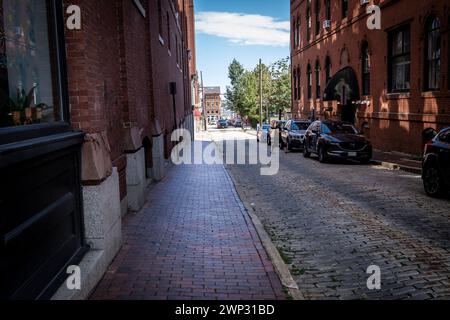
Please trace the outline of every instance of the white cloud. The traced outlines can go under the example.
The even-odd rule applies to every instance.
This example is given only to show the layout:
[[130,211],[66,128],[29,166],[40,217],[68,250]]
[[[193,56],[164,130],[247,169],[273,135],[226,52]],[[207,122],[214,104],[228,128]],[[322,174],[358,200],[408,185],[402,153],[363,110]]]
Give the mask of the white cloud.
[[199,33],[225,38],[234,43],[245,45],[284,46],[289,46],[290,36],[290,21],[280,21],[270,16],[225,12],[201,12],[196,15],[196,28]]

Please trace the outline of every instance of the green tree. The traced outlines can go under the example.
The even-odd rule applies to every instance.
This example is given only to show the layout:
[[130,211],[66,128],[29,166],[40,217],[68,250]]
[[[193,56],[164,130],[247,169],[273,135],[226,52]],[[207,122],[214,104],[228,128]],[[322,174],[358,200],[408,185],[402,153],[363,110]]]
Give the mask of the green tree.
[[[232,111],[249,118],[253,126],[260,121],[260,66],[258,65],[252,70],[245,70],[242,65],[237,60],[233,60],[229,67],[229,77],[231,82],[231,86],[227,90],[226,98]],[[268,121],[266,114],[277,114],[280,110],[283,112],[289,109],[291,104],[291,78],[289,62],[289,58],[285,58],[280,60],[269,66],[262,64],[261,66],[263,81],[263,120]]]
[[241,63],[240,64],[235,58],[230,65],[228,71],[228,75],[230,79],[231,86],[227,87],[227,91],[226,92],[225,97],[227,101],[227,104],[230,110],[236,113],[242,113],[243,105],[244,93],[242,85],[241,86],[242,78],[245,74],[245,70]]

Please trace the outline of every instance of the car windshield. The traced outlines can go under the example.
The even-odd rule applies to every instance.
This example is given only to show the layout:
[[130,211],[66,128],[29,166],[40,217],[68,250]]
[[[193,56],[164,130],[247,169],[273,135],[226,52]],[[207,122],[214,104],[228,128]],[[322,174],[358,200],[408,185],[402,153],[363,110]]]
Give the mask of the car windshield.
[[308,128],[310,124],[305,122],[293,122],[291,126],[291,129],[294,130],[305,130],[305,132]]
[[353,125],[345,123],[333,122],[331,123],[323,123],[322,125],[322,129],[323,133],[328,134],[342,133],[345,134],[358,134],[358,132]]

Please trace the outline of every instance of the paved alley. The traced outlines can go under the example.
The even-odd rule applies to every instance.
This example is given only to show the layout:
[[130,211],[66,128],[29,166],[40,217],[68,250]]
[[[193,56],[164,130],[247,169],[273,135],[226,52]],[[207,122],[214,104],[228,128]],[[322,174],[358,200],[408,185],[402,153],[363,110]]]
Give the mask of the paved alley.
[[165,180],[151,187],[146,207],[136,215],[128,215],[124,221],[124,246],[90,299],[96,300],[137,299],[179,299],[183,300],[216,299],[226,300],[243,299],[283,299],[284,295],[281,284],[252,224],[235,191],[232,182],[223,166],[219,165],[210,166],[200,165],[190,166],[174,166],[169,172]]

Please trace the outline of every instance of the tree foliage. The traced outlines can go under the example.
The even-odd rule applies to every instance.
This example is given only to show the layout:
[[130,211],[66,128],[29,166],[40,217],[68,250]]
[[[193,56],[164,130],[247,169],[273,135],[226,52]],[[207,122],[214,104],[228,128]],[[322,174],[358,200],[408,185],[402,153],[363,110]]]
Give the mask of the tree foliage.
[[[241,63],[240,64],[235,58],[229,67],[229,76],[231,84],[227,89],[226,98],[229,109],[243,117],[247,117],[254,123],[258,122],[260,113],[260,66],[258,65],[252,70],[245,70]],[[278,114],[279,111],[283,112],[289,110],[291,105],[291,75],[289,62],[289,58],[284,58],[268,66],[263,64],[261,65],[263,82],[263,117],[266,118],[266,111],[268,110],[270,114]]]

